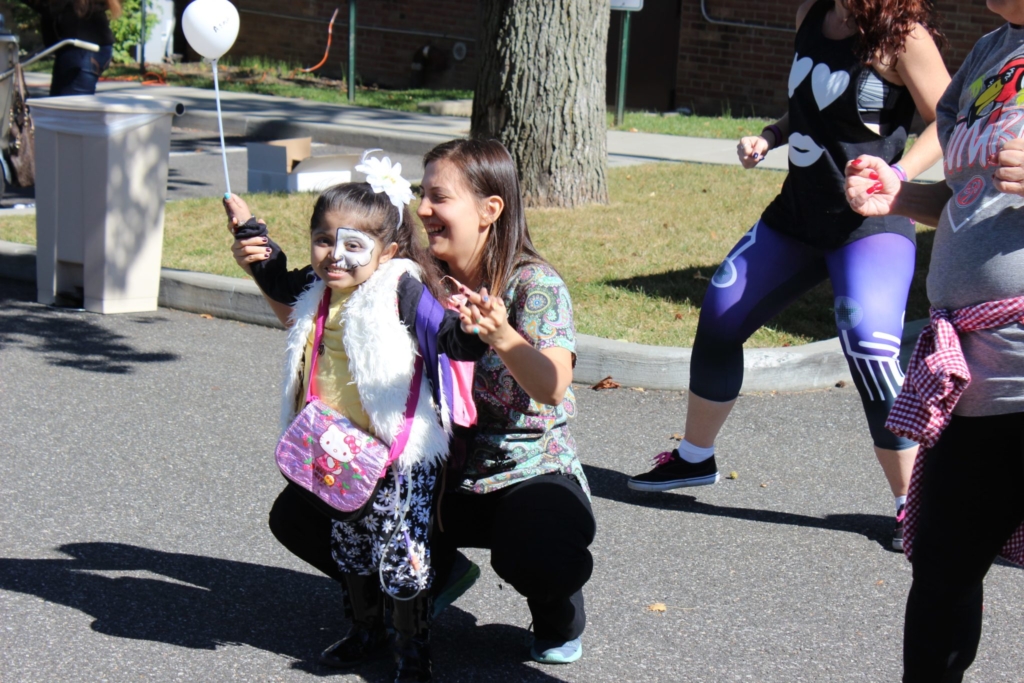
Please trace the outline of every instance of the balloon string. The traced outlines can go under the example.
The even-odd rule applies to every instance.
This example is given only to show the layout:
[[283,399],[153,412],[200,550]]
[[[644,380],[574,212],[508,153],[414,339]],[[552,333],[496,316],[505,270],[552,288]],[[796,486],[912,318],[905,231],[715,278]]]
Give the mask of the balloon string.
[[226,188],[225,198],[230,197],[231,191],[229,177],[222,117],[218,78],[218,59],[212,60],[213,76],[218,123]]

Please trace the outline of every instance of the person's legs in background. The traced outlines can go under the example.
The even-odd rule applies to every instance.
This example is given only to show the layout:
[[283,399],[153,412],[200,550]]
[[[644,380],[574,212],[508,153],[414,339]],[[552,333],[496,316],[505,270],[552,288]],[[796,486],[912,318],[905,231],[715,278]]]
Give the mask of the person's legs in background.
[[747,338],[795,299],[827,277],[824,252],[774,231],[760,220],[735,246],[712,277],[703,301],[690,363],[690,383],[684,437],[677,450],[657,456],[655,469],[629,479],[628,488],[641,491],[663,491],[681,487],[714,484],[719,478],[714,456],[714,443],[738,396],[743,380],[743,344]]
[[113,46],[101,46],[97,53],[77,48],[64,48],[57,53],[53,65],[50,96],[91,95],[95,93],[98,80],[103,71],[109,66],[112,56]]
[[912,241],[899,234],[883,233],[866,237],[829,252],[826,257],[835,298],[835,317],[840,342],[862,402],[877,459],[881,465],[893,495],[896,524],[892,543],[895,550],[902,550],[902,530],[903,510],[917,448],[915,442],[895,435],[885,428],[886,419],[903,382],[903,374],[899,365],[899,355],[907,298],[914,273],[916,248]]
[[904,640],[904,683],[958,683],[976,655],[981,635],[983,580],[1001,547],[1024,520],[1024,413],[983,417],[954,417],[936,445],[927,455],[921,485],[921,505],[912,550],[913,581],[907,601]]

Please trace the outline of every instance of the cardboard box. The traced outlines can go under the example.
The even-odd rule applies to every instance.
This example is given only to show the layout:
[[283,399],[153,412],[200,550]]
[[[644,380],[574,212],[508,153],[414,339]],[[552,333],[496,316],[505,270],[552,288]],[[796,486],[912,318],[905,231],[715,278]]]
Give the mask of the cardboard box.
[[311,148],[312,140],[309,136],[304,138],[284,139],[265,142],[253,142],[247,143],[248,155],[248,166],[250,170],[258,170],[279,173],[290,173],[299,162],[311,156]]
[[248,143],[248,192],[317,192],[339,183],[350,182],[355,178],[354,168],[360,161],[360,154],[336,155],[311,157],[311,138],[301,138],[277,140],[264,143]]

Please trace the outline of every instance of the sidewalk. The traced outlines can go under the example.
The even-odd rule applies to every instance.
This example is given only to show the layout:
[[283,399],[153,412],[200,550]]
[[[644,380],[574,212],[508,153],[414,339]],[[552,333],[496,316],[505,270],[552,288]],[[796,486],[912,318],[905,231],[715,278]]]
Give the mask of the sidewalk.
[[[304,101],[256,94],[221,92],[225,134],[257,138],[312,136],[317,142],[382,148],[395,153],[422,154],[441,142],[469,134],[469,119]],[[688,386],[690,349],[642,345],[579,335],[575,381],[592,384],[609,375],[626,387],[672,390],[683,390]],[[744,392],[811,390],[830,387],[841,381],[853,381],[837,338],[800,346],[775,349],[751,349],[745,353]],[[252,281],[162,269],[160,305],[265,325],[278,325]],[[665,161],[738,165],[734,141],[642,133],[608,132],[609,165],[621,165]],[[103,92],[143,92],[147,96],[179,101],[186,106],[185,114],[175,119],[175,126],[217,131],[215,92],[196,88],[143,86],[127,82],[102,82],[99,89]],[[34,280],[35,249],[0,241],[0,277]],[[760,167],[784,171],[786,164],[785,149],[771,153]],[[921,326],[908,323],[904,341],[904,356],[908,356]],[[49,84],[49,74],[26,73],[29,86],[42,89]],[[937,170],[941,178],[941,164],[923,175],[928,176]]]
[[[273,137],[310,136],[319,142],[369,147],[376,146],[399,153],[423,154],[440,142],[469,134],[469,119],[323,103],[244,93],[221,92],[225,134],[269,138]],[[737,165],[736,140],[608,131],[609,165],[619,165],[665,161]],[[178,126],[215,131],[217,127],[214,91],[194,88],[144,86],[128,82],[102,82],[99,91],[143,91],[154,97],[177,100],[185,105],[186,113],[175,120]],[[771,152],[758,168],[786,171],[788,146]],[[35,87],[49,86],[49,74],[26,74],[28,85]],[[919,176],[924,181],[942,180],[941,162]]]

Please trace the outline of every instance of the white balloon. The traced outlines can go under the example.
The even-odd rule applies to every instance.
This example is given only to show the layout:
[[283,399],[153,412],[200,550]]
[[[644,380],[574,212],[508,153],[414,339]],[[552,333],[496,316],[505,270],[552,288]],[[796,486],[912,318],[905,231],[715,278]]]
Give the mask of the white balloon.
[[194,0],[185,9],[182,19],[182,27],[187,41],[192,48],[201,55],[211,60],[219,58],[231,48],[237,37],[239,29],[239,15],[235,6],[227,0]]

